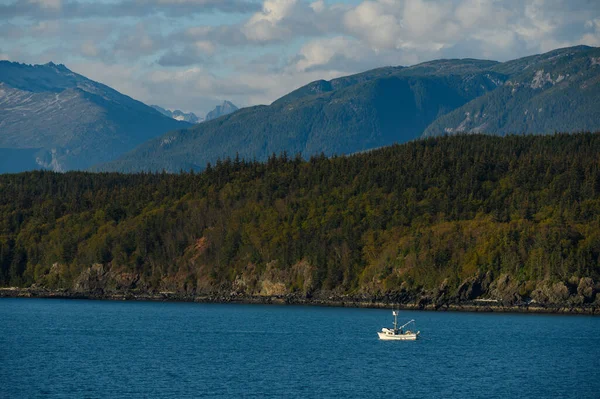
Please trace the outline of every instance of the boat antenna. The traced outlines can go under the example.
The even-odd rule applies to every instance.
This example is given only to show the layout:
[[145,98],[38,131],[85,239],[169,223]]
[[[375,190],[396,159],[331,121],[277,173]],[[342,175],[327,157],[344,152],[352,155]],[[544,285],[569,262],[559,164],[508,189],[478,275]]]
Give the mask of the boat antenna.
[[413,319],[411,320],[402,326],[400,328],[402,329],[408,325],[415,322],[415,320]]

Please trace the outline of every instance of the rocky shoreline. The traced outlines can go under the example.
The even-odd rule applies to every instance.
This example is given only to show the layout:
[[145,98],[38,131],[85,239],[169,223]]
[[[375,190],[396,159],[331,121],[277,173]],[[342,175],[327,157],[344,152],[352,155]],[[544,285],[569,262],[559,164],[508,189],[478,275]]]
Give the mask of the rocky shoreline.
[[493,300],[476,300],[453,302],[432,303],[423,299],[404,302],[394,300],[394,296],[386,296],[316,295],[308,297],[294,294],[265,296],[254,296],[233,294],[219,294],[199,295],[171,292],[159,292],[155,293],[127,291],[115,292],[94,291],[86,292],[80,292],[68,290],[51,290],[35,288],[0,288],[0,298],[27,298],[70,299],[136,301],[188,302],[205,303],[271,304],[278,305],[296,305],[338,307],[373,308],[388,308],[392,306],[405,310],[446,311],[499,313],[530,313],[553,314],[600,315],[600,308],[594,304],[579,306],[573,306],[566,304],[545,305],[536,303],[530,303],[508,304]]

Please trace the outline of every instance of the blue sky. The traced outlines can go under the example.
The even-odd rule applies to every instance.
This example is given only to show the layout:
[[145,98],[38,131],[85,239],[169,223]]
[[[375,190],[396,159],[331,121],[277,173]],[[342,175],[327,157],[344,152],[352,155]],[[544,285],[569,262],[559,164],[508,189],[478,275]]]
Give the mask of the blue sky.
[[223,0],[0,0],[0,59],[30,63],[61,62],[73,70],[147,103],[203,114],[226,98],[241,106],[270,103],[282,95],[313,80],[328,79],[386,65],[409,65],[437,58],[463,58],[467,57],[506,60],[578,44],[600,46],[600,0]]

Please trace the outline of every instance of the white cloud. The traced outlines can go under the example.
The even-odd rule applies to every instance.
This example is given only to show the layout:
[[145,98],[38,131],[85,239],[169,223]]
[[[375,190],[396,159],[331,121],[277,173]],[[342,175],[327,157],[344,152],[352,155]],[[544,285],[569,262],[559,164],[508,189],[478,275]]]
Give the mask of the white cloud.
[[317,13],[323,12],[325,9],[325,4],[323,0],[318,0],[310,4],[310,7]]
[[600,46],[600,17],[595,19],[586,21],[585,27],[591,31],[583,34],[580,40],[581,44],[592,46]]
[[210,54],[214,53],[215,49],[215,45],[211,42],[206,40],[199,40],[194,43],[194,46],[196,50],[203,53]]
[[[157,43],[161,39],[157,39],[151,35],[145,25],[139,22],[134,29],[121,32],[117,41],[116,48],[122,51],[126,52],[135,50],[141,53],[151,53],[158,50]],[[160,36],[156,35],[157,38]]]
[[263,10],[253,15],[249,20],[247,25],[251,25],[254,23],[262,21],[267,21],[272,23],[276,23],[280,21],[286,17],[290,15],[295,6],[298,4],[298,0],[265,0],[263,4]]
[[435,3],[422,0],[406,0],[404,4],[403,17],[403,25],[412,37],[426,37],[437,36],[437,33],[444,29],[447,24],[451,23],[452,8],[451,3],[445,2],[439,2]]
[[61,9],[62,5],[62,0],[29,0],[30,3],[39,4],[41,7],[46,8],[58,10]]
[[298,0],[265,0],[262,11],[254,14],[247,22],[242,29],[247,38],[253,41],[271,41],[280,38],[284,35],[286,30],[279,25],[280,21],[290,14],[292,9],[296,6]]
[[[323,69],[324,66],[338,70],[347,71],[352,68],[352,64],[359,63],[364,60],[367,54],[373,55],[371,49],[359,41],[345,36],[335,36],[337,37],[322,39],[316,39],[307,43],[299,50],[299,55],[292,66],[297,72],[304,72],[317,69]],[[333,66],[334,62],[337,65]]]
[[85,41],[81,46],[80,48],[83,55],[94,58],[97,57],[100,53],[100,51],[96,45],[91,41]]
[[399,21],[393,12],[400,4],[396,1],[364,1],[355,8],[347,12],[343,17],[344,25],[350,33],[355,36],[363,39],[374,48],[392,48],[397,47],[400,40],[402,31]]
[[51,21],[41,21],[31,27],[32,33],[36,34],[41,37],[43,36],[45,37],[52,36],[60,34],[62,27],[62,22],[57,20]]
[[293,31],[293,26],[297,22],[312,17],[314,13],[313,9],[308,6],[306,2],[297,0],[264,0],[262,11],[258,12],[251,16],[241,29],[244,34],[250,41],[263,42],[278,41],[290,37]]
[[581,44],[590,46],[599,47],[600,47],[600,32],[596,32],[598,33],[591,33],[585,34],[581,37],[580,42]]

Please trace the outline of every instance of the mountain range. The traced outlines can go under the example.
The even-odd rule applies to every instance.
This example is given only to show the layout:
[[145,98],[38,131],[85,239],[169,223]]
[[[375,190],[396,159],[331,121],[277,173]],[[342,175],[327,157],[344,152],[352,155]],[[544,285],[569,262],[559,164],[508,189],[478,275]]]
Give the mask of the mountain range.
[[109,161],[149,139],[171,130],[189,127],[189,123],[177,121],[163,115],[146,105],[118,92],[107,86],[93,81],[73,72],[63,65],[51,63],[43,65],[31,65],[0,61],[0,173],[44,168],[59,171],[87,168],[98,163]]
[[94,171],[158,171],[201,170],[220,159],[239,157],[264,161],[273,153],[301,154],[306,157],[322,153],[326,155],[354,153],[425,137],[467,132],[504,135],[510,133],[524,134],[600,130],[600,48],[577,46],[505,62],[470,59],[435,60],[408,67],[385,67],[327,81],[319,80],[299,88],[270,104],[239,109],[227,101],[208,114],[204,123],[192,125],[194,115],[155,109],[53,63],[34,66],[0,61],[0,172],[14,172],[31,169],[46,168],[58,171],[89,168]]
[[502,135],[508,134],[551,133],[557,131],[600,130],[600,48],[577,46],[506,62],[470,59],[438,60],[407,67],[386,67],[328,81],[320,80],[299,88],[267,106],[254,106],[184,130],[170,132],[144,143],[134,150],[109,163],[97,166],[93,170],[133,172],[144,170],[202,170],[209,162],[237,156],[248,159],[266,160],[273,153],[301,154],[306,157],[321,153],[326,155],[354,153],[396,143],[402,143],[422,137],[467,132],[483,132]]
[[211,120],[238,110],[238,107],[229,101],[224,101],[221,105],[217,105],[213,110],[207,113],[205,118],[198,117],[197,115],[192,112],[186,113],[180,110],[173,110],[173,111],[165,109],[157,105],[151,105],[151,107],[155,109],[164,115],[177,120],[191,123],[195,124]]
[[203,121],[203,119],[199,117],[192,112],[186,113],[180,110],[169,110],[161,107],[157,105],[151,105],[151,107],[159,112],[164,115],[171,118],[179,121],[183,121],[194,124],[198,123]]

